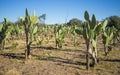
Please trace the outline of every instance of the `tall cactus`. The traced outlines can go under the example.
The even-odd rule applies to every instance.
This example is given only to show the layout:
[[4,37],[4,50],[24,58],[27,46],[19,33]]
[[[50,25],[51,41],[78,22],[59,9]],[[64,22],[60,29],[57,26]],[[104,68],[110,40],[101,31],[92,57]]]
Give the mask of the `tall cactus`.
[[102,35],[104,47],[105,55],[107,55],[109,53],[108,48],[110,48],[109,43],[110,45],[110,41],[111,41],[113,37],[114,27],[106,27],[105,31],[104,29],[103,31],[103,35]]
[[[80,36],[82,34],[85,40],[87,49],[86,58],[87,66],[86,64],[86,69],[89,70],[90,69],[89,65],[90,67],[90,63],[89,56],[90,58],[89,54],[92,55],[93,60],[93,64],[96,64],[97,62],[97,57],[96,59],[97,55],[97,37],[102,29],[103,28],[105,28],[105,25],[99,24],[97,24],[96,20],[95,15],[92,15],[92,19],[90,21],[89,16],[89,15],[87,11],[85,11],[84,16],[84,17],[86,21],[86,22],[83,23],[83,29],[80,30],[78,29],[75,30],[77,34],[78,33]],[[92,51],[91,49],[92,47]]]
[[38,18],[35,14],[35,11],[33,16],[31,16],[29,14],[27,8],[26,9],[26,14],[25,18],[21,17],[20,18],[24,26],[24,30],[26,35],[26,47],[27,49],[25,51],[25,58],[27,59],[30,55],[30,46],[34,39],[33,39],[35,34],[37,33],[37,26],[34,25],[37,23],[38,23]]
[[0,37],[0,41],[1,49],[4,49],[5,41],[8,34],[7,35],[8,29],[8,25],[6,17],[4,17],[4,22],[2,26],[1,25]]

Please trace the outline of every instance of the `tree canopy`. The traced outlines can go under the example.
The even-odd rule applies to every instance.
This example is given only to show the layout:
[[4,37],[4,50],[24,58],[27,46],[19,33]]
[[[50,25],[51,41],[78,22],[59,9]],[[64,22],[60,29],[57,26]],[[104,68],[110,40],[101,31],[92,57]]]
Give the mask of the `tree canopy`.
[[82,23],[81,25],[82,21],[76,18],[74,18],[70,20],[70,21],[66,24],[71,26],[72,25],[78,25],[78,26],[82,25]]
[[108,26],[112,27],[113,26],[118,29],[120,30],[120,17],[118,16],[111,16],[106,18],[108,21]]

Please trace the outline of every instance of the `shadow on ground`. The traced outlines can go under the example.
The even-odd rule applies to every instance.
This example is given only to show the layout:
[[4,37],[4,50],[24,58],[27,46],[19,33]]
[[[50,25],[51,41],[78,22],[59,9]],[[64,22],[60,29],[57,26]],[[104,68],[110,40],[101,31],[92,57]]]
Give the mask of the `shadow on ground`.
[[106,59],[102,61],[114,62],[120,62],[120,59]]
[[31,47],[32,51],[34,49],[38,49],[51,50],[60,51],[73,52],[80,52],[85,53],[87,52],[82,50],[78,50],[66,49],[62,49],[56,48],[49,46],[51,47],[39,46],[41,47],[36,46],[38,47]]
[[85,62],[75,61],[68,59],[66,59],[58,57],[50,57],[52,56],[47,57],[43,57],[36,55],[31,55],[34,56],[39,60],[49,61],[58,62],[59,62],[67,64],[80,65],[86,65],[86,63]]
[[0,54],[1,55],[5,57],[12,58],[12,59],[16,59],[20,60],[25,59],[24,55],[26,54],[23,53],[2,53],[4,54]]
[[[37,60],[51,61],[61,63],[70,64],[77,65],[81,65],[85,66],[87,64],[85,62],[79,61],[74,61],[69,59],[65,59],[60,57],[54,57],[48,56],[50,57],[45,57],[33,54],[31,54],[34,58],[35,56]],[[77,52],[85,53],[86,53],[86,52],[82,50],[78,50],[64,49],[59,49],[51,47],[31,47],[31,50],[35,50],[33,49],[38,48],[48,50],[62,51],[70,52],[74,52],[79,53]],[[9,58],[21,60],[25,59],[24,55],[26,54],[22,53],[2,53],[4,54],[0,54],[1,55]]]

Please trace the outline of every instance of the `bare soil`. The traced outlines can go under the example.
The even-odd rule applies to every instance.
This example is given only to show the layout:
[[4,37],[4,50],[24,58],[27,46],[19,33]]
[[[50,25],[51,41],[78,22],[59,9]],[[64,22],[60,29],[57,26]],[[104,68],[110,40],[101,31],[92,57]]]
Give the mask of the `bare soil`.
[[[101,42],[102,41],[97,41],[99,42],[98,46],[99,51],[98,53],[99,63],[95,66],[90,68],[92,69],[89,71],[86,70],[86,62],[85,57],[86,59],[85,53],[86,49],[84,41],[84,39],[78,39],[80,43],[79,46],[75,47],[73,45],[70,39],[66,39],[65,43],[64,44],[62,49],[56,49],[55,46],[54,42],[49,42],[47,45],[45,42],[41,45],[43,46],[34,46],[34,42],[33,45],[31,47],[31,59],[25,60],[24,55],[25,48],[25,44],[24,40],[15,40],[20,44],[14,50],[12,47],[11,49],[9,43],[5,48],[5,50],[0,51],[0,75],[120,75],[120,47],[118,46],[114,47],[113,49],[108,56],[106,56],[104,55],[103,46]],[[16,73],[13,73],[14,72]]]

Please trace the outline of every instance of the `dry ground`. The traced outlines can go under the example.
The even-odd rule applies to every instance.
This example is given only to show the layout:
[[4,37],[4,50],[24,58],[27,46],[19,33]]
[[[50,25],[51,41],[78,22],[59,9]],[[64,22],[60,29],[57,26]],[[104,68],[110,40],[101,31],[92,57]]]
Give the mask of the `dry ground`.
[[119,46],[114,48],[113,49],[108,56],[104,56],[104,52],[103,49],[102,44],[103,43],[99,42],[99,54],[98,56],[100,60],[97,66],[93,67],[92,66],[90,71],[86,71],[85,67],[86,63],[85,58],[85,51],[86,49],[85,44],[83,40],[79,40],[80,43],[78,47],[74,47],[72,44],[71,40],[67,40],[64,44],[63,49],[56,49],[55,46],[54,42],[52,42],[52,41],[47,44],[45,43],[44,42],[42,46],[37,47],[33,44],[31,48],[31,52],[32,58],[28,60],[25,61],[24,58],[25,42],[22,40],[16,40],[19,44],[17,48],[13,49],[12,47],[11,49],[9,43],[5,48],[5,50],[1,51],[0,52],[0,75],[120,75],[120,48]]

